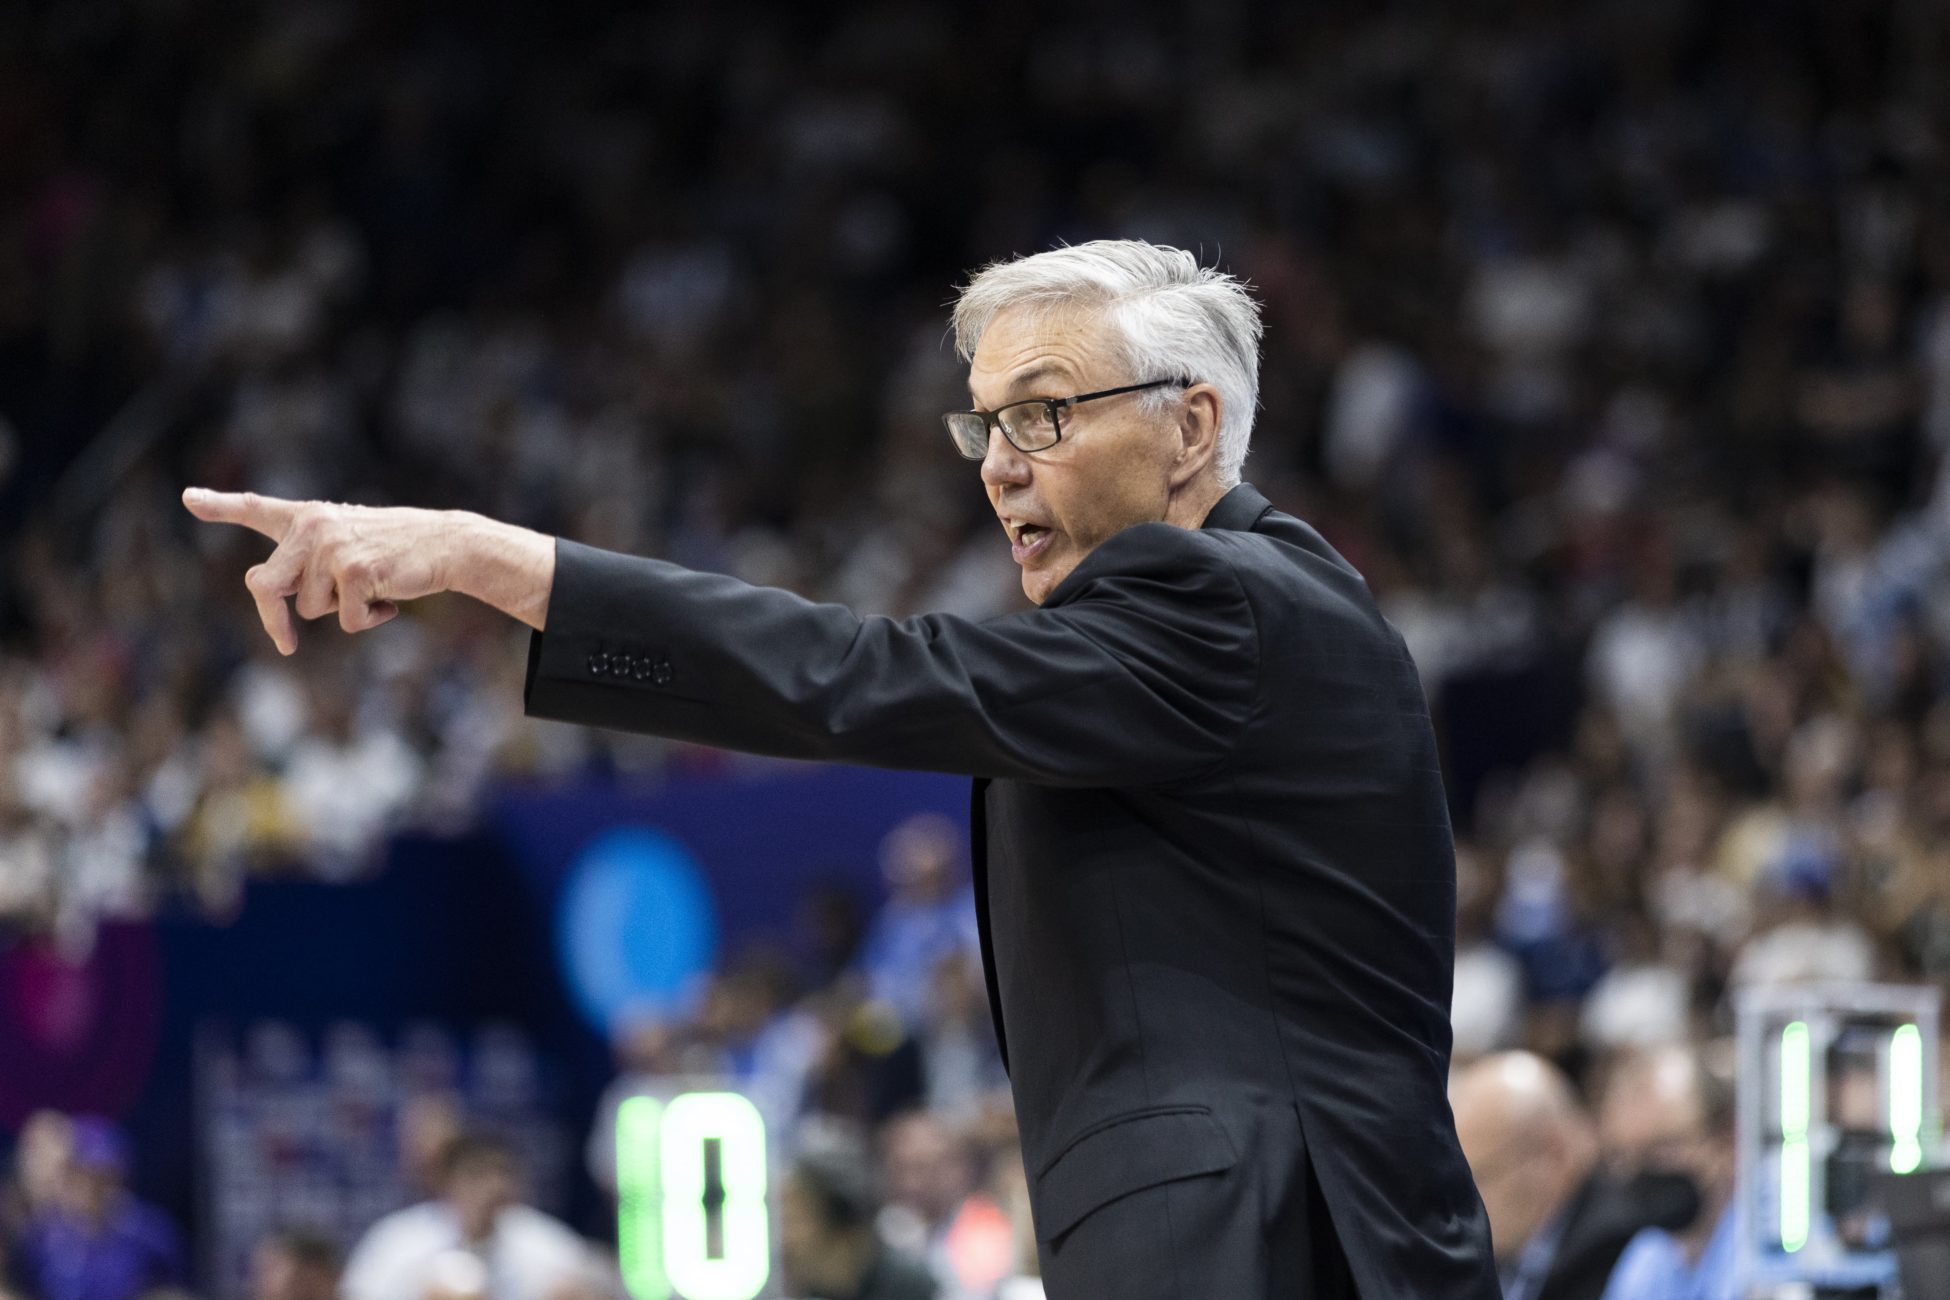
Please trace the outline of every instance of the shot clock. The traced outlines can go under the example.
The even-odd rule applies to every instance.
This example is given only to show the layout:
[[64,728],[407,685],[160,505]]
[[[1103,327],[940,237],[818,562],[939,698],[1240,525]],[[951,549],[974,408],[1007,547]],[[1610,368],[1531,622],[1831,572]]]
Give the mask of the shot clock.
[[770,1160],[765,1124],[755,1104],[736,1091],[710,1089],[628,1097],[620,1104],[615,1121],[619,1263],[632,1300],[750,1300],[769,1295],[773,1241],[769,1194]]
[[1741,1275],[1748,1287],[1800,1283],[1823,1287],[1864,1287],[1886,1284],[1896,1273],[1886,1220],[1870,1193],[1876,1174],[1906,1175],[1935,1164],[1940,1159],[1936,1068],[1940,993],[1935,988],[1831,984],[1747,990],[1736,1001],[1738,1044],[1738,1187]]

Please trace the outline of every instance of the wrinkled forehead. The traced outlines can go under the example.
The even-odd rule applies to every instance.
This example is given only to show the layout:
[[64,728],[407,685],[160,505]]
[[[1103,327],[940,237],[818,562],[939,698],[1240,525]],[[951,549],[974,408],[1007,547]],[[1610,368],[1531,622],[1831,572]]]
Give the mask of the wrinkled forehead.
[[1031,396],[1065,396],[1123,381],[1122,337],[1102,307],[1089,303],[1011,306],[997,313],[985,328],[970,363],[969,392],[978,407],[989,408]]

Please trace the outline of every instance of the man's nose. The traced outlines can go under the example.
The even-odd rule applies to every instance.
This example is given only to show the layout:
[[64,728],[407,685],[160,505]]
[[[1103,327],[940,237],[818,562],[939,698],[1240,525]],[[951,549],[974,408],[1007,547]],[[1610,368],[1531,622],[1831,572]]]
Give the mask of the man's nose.
[[990,428],[987,450],[981,463],[981,475],[984,482],[993,485],[1026,483],[1029,477],[1029,458],[1018,449],[996,428]]

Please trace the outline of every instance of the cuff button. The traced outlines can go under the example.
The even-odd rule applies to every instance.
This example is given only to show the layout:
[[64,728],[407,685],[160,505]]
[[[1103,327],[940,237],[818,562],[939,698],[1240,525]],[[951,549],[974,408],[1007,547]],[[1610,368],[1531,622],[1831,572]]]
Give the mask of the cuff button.
[[603,676],[608,674],[611,667],[610,656],[602,652],[594,652],[588,658],[587,663],[588,671],[594,676]]
[[667,660],[659,660],[652,669],[652,678],[656,685],[661,686],[668,685],[672,678],[672,668]]

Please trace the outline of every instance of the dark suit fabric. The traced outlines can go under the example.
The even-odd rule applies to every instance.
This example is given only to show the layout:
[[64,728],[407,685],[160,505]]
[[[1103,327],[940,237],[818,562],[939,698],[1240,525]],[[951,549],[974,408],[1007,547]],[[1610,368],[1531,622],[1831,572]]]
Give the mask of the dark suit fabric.
[[1050,1300],[1339,1296],[1428,1300],[1497,1295],[1486,1221],[1455,1137],[1446,1097],[1455,884],[1452,840],[1432,731],[1415,666],[1356,571],[1311,528],[1242,483],[1194,531],[1156,522],[1130,527],[1100,544],[1033,609],[977,623],[949,616],[871,617],[727,578],[560,541],[546,630],[532,637],[525,701],[529,714],[770,754],[970,774],[976,891],[992,1006],[1014,1093]]

